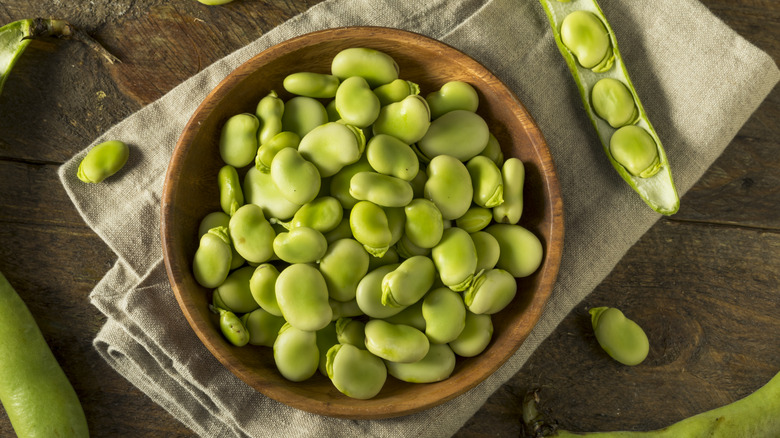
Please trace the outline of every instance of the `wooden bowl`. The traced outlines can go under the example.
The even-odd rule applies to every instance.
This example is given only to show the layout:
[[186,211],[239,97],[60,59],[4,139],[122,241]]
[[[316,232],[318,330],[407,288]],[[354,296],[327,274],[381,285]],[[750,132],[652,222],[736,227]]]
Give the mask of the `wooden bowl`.
[[[532,118],[513,93],[482,65],[452,47],[418,34],[394,29],[370,27],[349,27],[320,31],[294,38],[265,50],[232,72],[201,103],[186,126],[175,148],[166,176],[162,200],[161,229],[164,258],[171,285],[186,319],[209,351],[234,374],[264,395],[295,408],[322,415],[355,419],[386,418],[414,413],[452,399],[477,385],[502,365],[520,346],[538,320],[556,282],[563,241],[563,209],[554,164],[542,135]],[[289,98],[280,85],[286,75],[297,71],[330,72],[330,61],[337,52],[348,47],[370,47],[391,55],[400,64],[400,77],[419,83],[423,96],[451,80],[466,81],[477,90],[480,98],[479,113],[485,118],[507,157],[513,156],[522,160],[526,166],[525,207],[521,224],[535,233],[543,243],[545,254],[541,267],[534,275],[518,280],[518,294],[510,306],[493,316],[494,336],[486,351],[474,358],[459,358],[451,377],[439,383],[419,384],[405,383],[389,377],[381,393],[370,400],[356,400],[343,395],[319,371],[308,381],[296,383],[285,380],[276,369],[271,348],[249,346],[235,347],[225,341],[218,329],[217,317],[208,310],[212,292],[197,284],[192,274],[191,263],[198,244],[197,231],[200,220],[208,213],[220,210],[216,175],[222,164],[218,151],[219,132],[226,118],[242,112],[253,112],[258,101],[273,88],[283,98]]]

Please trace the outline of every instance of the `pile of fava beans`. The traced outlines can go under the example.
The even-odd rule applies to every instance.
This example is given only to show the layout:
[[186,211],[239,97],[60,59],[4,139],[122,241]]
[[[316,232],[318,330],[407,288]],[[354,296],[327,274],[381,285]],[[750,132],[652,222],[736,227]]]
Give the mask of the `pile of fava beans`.
[[284,101],[273,91],[259,101],[255,114],[237,114],[228,119],[222,128],[219,148],[224,164],[218,174],[221,210],[202,219],[199,232],[200,240],[193,262],[193,273],[200,285],[213,290],[211,310],[219,313],[220,329],[228,341],[240,347],[247,344],[271,347],[278,372],[291,381],[305,381],[319,370],[346,396],[367,400],[379,393],[389,375],[406,382],[434,382],[450,377],[457,355],[470,358],[484,351],[493,334],[491,315],[504,309],[517,294],[517,279],[537,271],[544,252],[537,236],[518,224],[523,208],[524,165],[518,158],[505,159],[486,122],[476,112],[479,100],[475,89],[465,82],[451,81],[422,98],[418,85],[399,78],[398,64],[386,53],[366,48],[348,48],[334,56],[330,73],[300,72],[289,74],[280,85],[294,97]]

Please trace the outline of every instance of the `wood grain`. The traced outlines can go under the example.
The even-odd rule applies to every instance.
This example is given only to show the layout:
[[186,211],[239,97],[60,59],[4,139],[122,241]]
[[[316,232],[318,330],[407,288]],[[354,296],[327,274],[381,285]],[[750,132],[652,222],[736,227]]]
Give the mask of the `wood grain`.
[[[528,388],[541,387],[544,403],[566,428],[577,430],[643,429],[663,426],[684,417],[741,398],[759,387],[780,369],[778,311],[780,283],[779,237],[780,173],[780,91],[776,88],[740,131],[725,152],[683,198],[679,214],[659,221],[629,252],[598,288],[572,311],[517,375],[500,388],[460,431],[458,437],[518,436],[521,397]],[[98,134],[162,95],[189,76],[317,2],[238,0],[224,7],[207,7],[192,0],[128,0],[81,2],[0,0],[0,23],[38,15],[64,17],[88,31],[126,61],[119,68],[110,68],[75,44],[59,41],[31,44],[0,96],[0,267],[25,300],[82,400],[93,437],[192,437],[193,433],[117,374],[97,354],[90,343],[105,319],[88,301],[88,294],[116,258],[81,220],[57,182],[56,167],[92,141]],[[629,315],[646,325],[654,345],[648,367],[618,368],[596,347],[587,326],[586,307],[605,304],[623,306]],[[780,61],[780,2],[764,0],[706,0],[701,2],[744,37]],[[14,436],[7,418],[0,413],[0,436]],[[171,56],[171,43],[159,35],[177,39],[175,56]]]

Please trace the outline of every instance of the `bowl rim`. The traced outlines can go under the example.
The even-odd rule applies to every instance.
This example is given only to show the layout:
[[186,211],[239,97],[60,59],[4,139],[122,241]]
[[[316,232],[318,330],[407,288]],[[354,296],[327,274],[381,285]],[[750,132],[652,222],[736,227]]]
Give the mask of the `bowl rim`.
[[[486,67],[467,54],[446,43],[413,31],[381,26],[343,26],[313,31],[290,38],[268,47],[245,61],[226,75],[204,98],[190,117],[177,141],[165,174],[161,205],[160,229],[164,263],[170,286],[189,326],[212,355],[233,374],[263,395],[292,407],[316,414],[338,418],[361,419],[377,419],[404,416],[437,406],[469,391],[485,380],[508,361],[525,341],[539,320],[556,284],[562,256],[564,233],[563,203],[557,173],[552,155],[538,125],[514,92]],[[207,115],[203,110],[210,106],[215,97],[230,90],[260,67],[282,55],[301,49],[301,42],[314,38],[320,43],[322,39],[339,40],[357,37],[365,38],[373,33],[381,33],[385,36],[409,37],[447,52],[457,54],[479,71],[482,78],[487,78],[498,83],[506,94],[530,122],[526,129],[535,132],[537,141],[533,142],[532,146],[545,164],[546,172],[542,174],[542,183],[546,188],[546,197],[556,201],[545,207],[550,209],[549,237],[546,241],[543,278],[528,307],[530,328],[506,351],[487,367],[456,390],[448,392],[435,400],[428,400],[414,403],[386,406],[382,412],[357,408],[353,405],[344,406],[301,396],[298,392],[276,387],[259,387],[250,383],[242,372],[236,372],[228,356],[221,345],[216,344],[199,330],[196,315],[189,311],[182,292],[179,288],[179,271],[174,264],[176,257],[172,250],[173,243],[166,231],[173,226],[175,181],[171,177],[172,171],[183,158],[181,152],[197,135],[198,127]],[[302,403],[303,398],[314,404]]]

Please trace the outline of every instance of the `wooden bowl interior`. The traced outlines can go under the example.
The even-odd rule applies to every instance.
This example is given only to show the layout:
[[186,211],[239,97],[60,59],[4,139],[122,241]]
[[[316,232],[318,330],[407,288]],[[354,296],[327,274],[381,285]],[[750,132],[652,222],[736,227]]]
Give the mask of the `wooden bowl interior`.
[[[317,32],[293,39],[264,51],[237,69],[212,91],[193,115],[176,146],[166,177],[163,197],[161,230],[165,261],[173,290],[186,318],[198,336],[219,361],[245,382],[267,396],[296,408],[323,415],[358,419],[391,417],[413,413],[447,401],[474,387],[506,361],[526,338],[538,320],[554,284],[560,261],[563,237],[562,205],[553,162],[543,138],[531,117],[512,93],[493,75],[474,60],[446,45],[417,34],[386,28],[341,28]],[[319,372],[306,382],[294,383],[283,378],[275,367],[271,349],[264,347],[234,347],[223,339],[217,325],[217,317],[208,310],[212,292],[196,284],[191,272],[191,262],[198,243],[197,230],[200,220],[208,213],[220,210],[216,176],[222,164],[218,151],[219,131],[226,118],[242,112],[253,112],[258,101],[273,89],[283,98],[291,97],[280,86],[286,74],[298,71],[330,73],[330,59],[342,49],[360,46],[385,51],[399,63],[401,77],[419,83],[423,95],[439,89],[446,81],[461,80],[475,86],[481,99],[478,113],[485,118],[507,157],[513,156],[522,160],[526,165],[525,206],[521,224],[535,233],[545,246],[545,256],[541,268],[532,276],[518,280],[518,295],[509,307],[494,316],[494,337],[487,350],[475,358],[459,358],[453,375],[445,381],[427,384],[409,384],[390,377],[379,395],[369,400],[357,400],[344,396]]]

